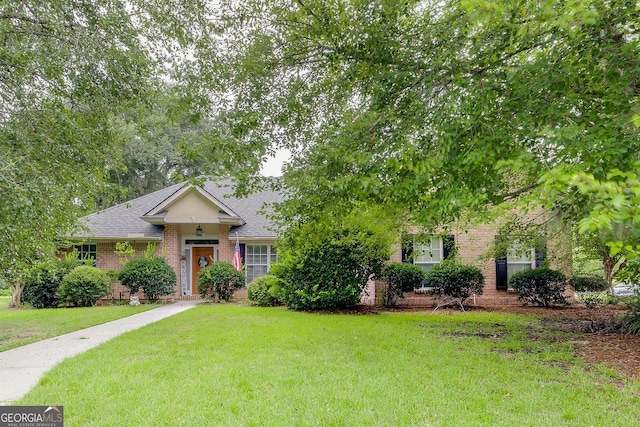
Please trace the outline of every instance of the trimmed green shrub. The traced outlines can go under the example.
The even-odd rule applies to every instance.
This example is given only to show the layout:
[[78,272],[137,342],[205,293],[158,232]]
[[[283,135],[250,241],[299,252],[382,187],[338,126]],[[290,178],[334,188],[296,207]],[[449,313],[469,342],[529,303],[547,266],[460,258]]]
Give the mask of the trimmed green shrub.
[[111,280],[106,272],[95,267],[89,266],[78,266],[64,277],[59,288],[59,294],[60,302],[65,303],[70,303],[76,306],[94,306],[98,299],[109,294],[111,290]]
[[29,272],[23,292],[21,296],[23,302],[29,303],[32,307],[37,309],[57,307],[59,303],[58,290],[65,275],[72,271],[75,268],[81,265],[81,261],[73,258],[68,258],[63,261],[56,259],[48,259],[38,263]]
[[610,288],[610,283],[606,281],[603,277],[599,276],[591,275],[580,276],[574,275],[569,280],[569,284],[574,291],[579,292],[601,292],[606,290]]
[[417,265],[409,263],[390,263],[383,268],[382,276],[387,280],[397,284],[401,288],[403,292],[409,292],[422,286],[422,283],[425,278],[425,271]]
[[280,292],[279,279],[273,275],[267,275],[258,277],[249,284],[247,290],[249,300],[262,307],[280,305],[282,302],[279,297]]
[[220,301],[228,301],[232,298],[234,290],[241,288],[245,283],[245,277],[243,273],[237,271],[235,267],[227,262],[217,262],[201,270],[198,274],[197,280],[198,290],[201,297],[215,302]]
[[144,257],[134,258],[126,262],[120,271],[118,277],[122,285],[126,286],[132,294],[137,293],[142,288],[145,297],[151,302],[157,301],[161,296],[173,294],[175,290],[175,286],[177,282],[177,277],[175,271],[170,267],[165,259],[154,255]]
[[385,266],[381,275],[381,279],[386,280],[387,285],[383,293],[383,305],[386,307],[392,307],[396,305],[398,299],[404,298],[404,292],[409,292],[416,288],[419,288],[425,278],[425,271],[416,265],[408,263],[390,263]]
[[443,262],[434,266],[426,272],[424,282],[426,287],[435,288],[434,292],[439,293],[447,297],[458,299],[462,306],[472,294],[482,295],[484,286],[484,277],[480,269],[476,267],[450,262]]
[[565,292],[567,280],[565,275],[558,271],[545,267],[525,270],[514,274],[508,279],[508,286],[518,293],[518,300],[531,304],[539,306],[548,307],[555,305],[568,305],[568,301],[563,294]]

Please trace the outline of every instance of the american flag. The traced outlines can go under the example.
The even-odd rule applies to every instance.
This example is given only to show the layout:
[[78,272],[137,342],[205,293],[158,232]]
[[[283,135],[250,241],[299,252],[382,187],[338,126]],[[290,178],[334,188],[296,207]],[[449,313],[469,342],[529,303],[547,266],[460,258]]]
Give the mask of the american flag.
[[236,234],[236,240],[234,254],[232,263],[236,270],[240,272],[242,269],[242,262],[241,258],[240,249],[239,239],[237,233]]

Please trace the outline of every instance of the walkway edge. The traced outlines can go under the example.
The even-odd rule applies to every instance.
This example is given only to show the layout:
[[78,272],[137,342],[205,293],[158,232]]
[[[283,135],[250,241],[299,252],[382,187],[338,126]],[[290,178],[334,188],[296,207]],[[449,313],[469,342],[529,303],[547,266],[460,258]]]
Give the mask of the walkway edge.
[[26,395],[37,384],[44,374],[66,358],[75,356],[126,332],[134,330],[197,306],[202,301],[196,300],[178,302],[95,326],[55,337],[9,350],[0,353],[0,405],[6,406]]

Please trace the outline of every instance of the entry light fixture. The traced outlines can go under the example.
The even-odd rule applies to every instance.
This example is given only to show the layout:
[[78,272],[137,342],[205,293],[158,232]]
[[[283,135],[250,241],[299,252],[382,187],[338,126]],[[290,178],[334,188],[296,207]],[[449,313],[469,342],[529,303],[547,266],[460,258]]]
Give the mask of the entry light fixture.
[[202,236],[203,234],[203,230],[201,226],[202,225],[198,225],[198,227],[196,229],[196,236]]

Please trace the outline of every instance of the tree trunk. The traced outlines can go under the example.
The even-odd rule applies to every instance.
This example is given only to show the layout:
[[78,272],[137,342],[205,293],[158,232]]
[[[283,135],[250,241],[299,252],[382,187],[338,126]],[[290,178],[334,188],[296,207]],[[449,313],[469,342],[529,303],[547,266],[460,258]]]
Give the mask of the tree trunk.
[[[613,277],[626,267],[627,261],[625,260],[618,265],[618,264],[622,257],[618,255],[619,256],[612,257],[608,255],[603,255],[602,260],[604,275],[605,280],[611,284],[612,284]],[[616,265],[619,267],[616,270]]]
[[618,273],[626,268],[627,264],[627,260],[626,259],[621,263],[619,264],[617,269],[613,272],[612,273],[612,279],[614,276],[615,278]]
[[12,299],[10,304],[8,308],[19,308],[21,304],[21,295],[25,285],[24,281],[23,283],[14,283],[10,285],[12,295]]
[[614,264],[614,263],[611,257],[606,256],[604,257],[603,258],[603,262],[604,278],[610,285],[612,282],[612,275]]

